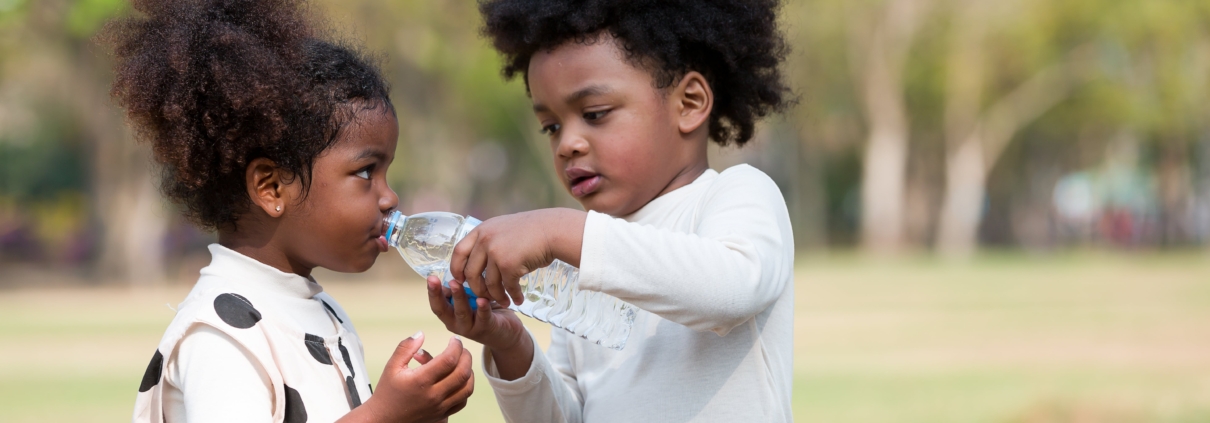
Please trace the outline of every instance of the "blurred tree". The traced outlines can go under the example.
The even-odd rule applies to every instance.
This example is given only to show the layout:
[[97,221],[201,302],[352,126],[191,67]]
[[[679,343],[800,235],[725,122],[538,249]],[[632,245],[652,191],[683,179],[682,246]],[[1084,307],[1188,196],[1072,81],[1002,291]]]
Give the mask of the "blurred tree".
[[863,245],[869,250],[880,253],[895,253],[903,247],[904,193],[910,133],[908,112],[904,97],[904,72],[915,37],[930,16],[933,0],[844,1],[844,19],[848,24],[847,32],[848,58],[851,64],[860,104],[866,120],[867,132],[863,165],[861,196],[861,228]]
[[[1063,14],[1055,2],[1000,1],[969,1],[956,4],[951,10],[953,16],[946,58],[946,73],[944,126],[947,149],[945,160],[945,193],[936,238],[937,247],[944,255],[960,257],[969,256],[977,245],[978,230],[983,210],[988,169],[994,166],[1007,144],[1020,129],[1067,98],[1079,76],[1086,71],[1076,68],[1088,60],[1086,49],[1069,43],[1087,43],[1087,38],[1060,39],[1054,27],[1046,27],[1047,22],[1060,27],[1071,21],[1046,14]],[[1002,40],[1014,40],[1010,42],[995,42],[996,32],[1009,32]]]

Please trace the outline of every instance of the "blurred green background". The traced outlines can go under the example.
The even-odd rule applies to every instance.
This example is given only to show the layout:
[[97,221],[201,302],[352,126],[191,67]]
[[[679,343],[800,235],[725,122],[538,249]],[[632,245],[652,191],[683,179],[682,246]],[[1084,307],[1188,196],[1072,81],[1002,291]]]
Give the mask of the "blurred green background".
[[[788,0],[780,15],[791,48],[784,74],[798,96],[798,106],[766,121],[749,147],[711,150],[714,168],[748,162],[769,174],[782,188],[794,222],[798,252],[794,411],[800,422],[1210,422],[1210,112],[1210,0]],[[0,0],[0,305],[9,317],[0,324],[0,421],[110,421],[127,419],[141,373],[172,311],[208,260],[204,247],[214,237],[191,227],[158,195],[147,147],[137,143],[108,94],[113,60],[92,38],[108,19],[132,12],[122,0]],[[483,218],[540,207],[576,205],[552,176],[547,143],[539,133],[521,83],[499,78],[499,59],[477,32],[481,21],[472,0],[323,0],[315,3],[342,33],[380,55],[401,120],[399,151],[389,176],[405,213],[447,209]],[[423,327],[434,343],[448,336],[425,310],[419,281],[391,254],[365,275],[321,274],[320,281],[345,304],[365,335],[370,367],[380,367],[395,342]],[[500,421],[489,389],[483,382],[468,409],[452,421]]]

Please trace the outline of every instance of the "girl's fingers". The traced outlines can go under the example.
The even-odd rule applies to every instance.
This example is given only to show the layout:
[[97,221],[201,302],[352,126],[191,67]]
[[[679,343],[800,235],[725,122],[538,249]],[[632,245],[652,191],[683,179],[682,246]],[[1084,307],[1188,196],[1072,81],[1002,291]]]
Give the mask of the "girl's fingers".
[[431,385],[447,378],[452,372],[456,370],[461,361],[464,349],[461,342],[457,337],[453,337],[445,350],[417,370],[421,372],[424,383]]
[[[468,383],[472,383],[473,377],[473,363],[470,351],[463,351],[455,368],[443,379],[434,383],[433,390],[447,401],[455,401],[466,398],[458,398],[457,394],[465,388]],[[448,406],[451,404],[442,404]]]
[[422,348],[418,352],[413,355],[413,357],[416,361],[422,365],[426,364],[433,359],[432,355]]
[[498,302],[507,302],[508,298],[506,293],[501,283],[501,272],[497,265],[494,261],[489,259],[486,270],[487,276],[487,297]]
[[396,371],[408,368],[408,363],[416,353],[420,350],[423,343],[424,337],[423,332],[418,332],[414,335],[405,339],[398,344],[396,350],[388,360],[386,367],[389,371]]

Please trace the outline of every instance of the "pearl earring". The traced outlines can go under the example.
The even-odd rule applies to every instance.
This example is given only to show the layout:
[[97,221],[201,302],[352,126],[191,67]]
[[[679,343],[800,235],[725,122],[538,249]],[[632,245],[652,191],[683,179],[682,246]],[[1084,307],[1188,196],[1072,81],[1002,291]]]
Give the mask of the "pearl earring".
[[281,210],[281,206],[277,206],[275,210],[278,212],[282,211]]

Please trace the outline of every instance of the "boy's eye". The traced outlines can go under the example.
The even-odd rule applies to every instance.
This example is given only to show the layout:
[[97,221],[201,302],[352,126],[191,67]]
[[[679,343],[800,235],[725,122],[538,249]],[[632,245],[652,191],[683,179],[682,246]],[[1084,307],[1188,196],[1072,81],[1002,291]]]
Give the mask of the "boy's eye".
[[583,115],[583,118],[588,121],[593,121],[604,117],[610,110],[604,110],[600,111],[585,112]]
[[556,133],[562,126],[558,124],[551,124],[543,127],[540,131],[543,134],[548,135],[552,135]]

